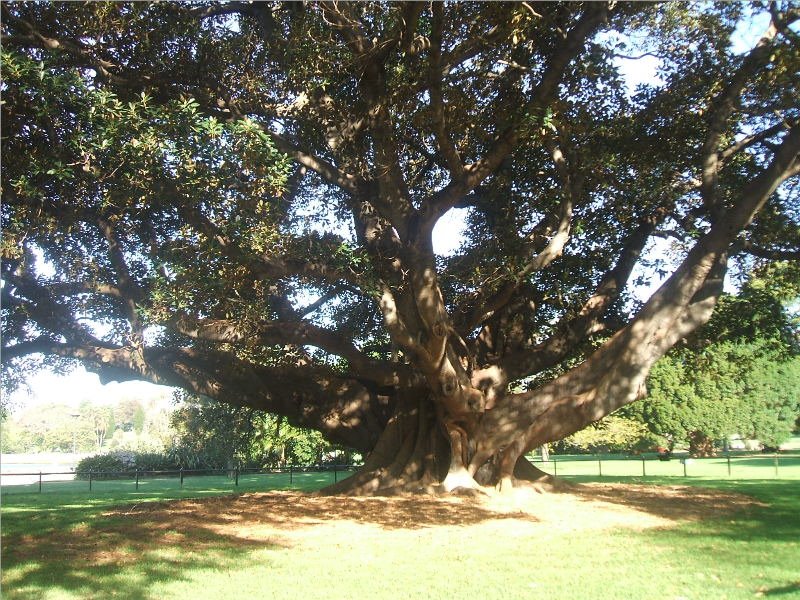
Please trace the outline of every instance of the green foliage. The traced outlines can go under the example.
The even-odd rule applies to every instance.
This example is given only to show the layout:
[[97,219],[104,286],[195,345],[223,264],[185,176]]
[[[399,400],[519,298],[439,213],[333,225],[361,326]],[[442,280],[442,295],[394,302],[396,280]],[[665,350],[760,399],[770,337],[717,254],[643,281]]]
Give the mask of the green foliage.
[[7,431],[10,433],[9,444],[3,443],[4,451],[29,452],[83,452],[97,450],[97,433],[95,429],[95,415],[91,413],[83,414],[81,411],[63,404],[47,403],[11,415],[3,427],[4,438]]
[[[16,2],[3,5],[2,212],[3,339],[8,386],[17,385],[29,370],[82,360],[109,379],[142,377],[204,391],[229,404],[266,407],[365,449],[373,443],[397,403],[393,369],[420,370],[416,345],[430,336],[429,300],[463,343],[465,363],[477,368],[540,364],[540,372],[517,373],[509,383],[542,382],[584,360],[596,346],[595,332],[612,334],[632,319],[626,268],[635,259],[645,278],[665,272],[665,261],[644,255],[633,234],[651,223],[654,235],[695,243],[715,219],[741,204],[741,190],[763,172],[798,117],[797,37],[790,31],[776,35],[765,61],[744,59],[731,48],[734,32],[767,7],[716,3],[520,3],[226,3],[76,3]],[[256,411],[187,407],[179,419],[181,461],[319,461],[321,439]],[[715,328],[701,334],[693,352],[720,339],[751,344],[774,323],[767,352],[791,353],[795,332],[779,323],[781,299],[752,285],[746,296],[722,300]],[[732,248],[733,256],[754,248],[792,250],[798,241],[797,177],[784,182]],[[685,406],[712,392],[733,403],[742,386],[694,379],[678,364],[655,376],[672,379]],[[464,207],[468,224],[455,256],[433,256],[429,229],[453,206]],[[627,89],[620,56],[641,52],[657,58],[660,79]],[[118,429],[142,435],[148,427],[135,410],[92,425],[98,446]],[[569,241],[550,262],[537,260],[569,213]],[[717,99],[743,64],[736,98]],[[727,147],[752,131],[753,142],[722,160]],[[759,318],[749,323],[735,319],[745,305],[757,305]],[[711,352],[704,360],[722,377],[733,376]],[[779,277],[788,291],[798,278],[787,266]],[[714,182],[695,186],[714,158]],[[398,307],[394,327],[382,309]],[[752,417],[751,429],[767,430],[763,419]],[[588,300],[600,313],[587,315],[582,308]],[[709,414],[698,425],[711,429]]]
[[295,427],[279,417],[247,407],[239,407],[222,404],[208,399],[187,394],[179,394],[181,403],[171,416],[172,427],[177,433],[175,442],[168,452],[180,464],[188,468],[229,468],[233,466],[260,467],[284,466],[290,464],[307,465],[321,462],[325,454],[335,450],[333,446],[324,440],[319,432]]
[[645,423],[652,432],[668,439],[671,445],[689,442],[693,450],[700,452],[699,446],[737,434],[749,439],[759,439],[766,447],[776,447],[789,438],[800,411],[800,362],[795,313],[800,292],[800,272],[794,264],[775,263],[753,269],[737,295],[722,295],[710,321],[695,332],[683,346],[674,350],[653,367],[648,380],[648,399],[623,409],[622,413]]
[[90,470],[94,479],[108,479],[119,478],[126,479],[136,472],[159,471],[175,471],[185,467],[176,458],[172,453],[135,452],[123,450],[89,456],[81,459],[76,468],[78,479],[88,479]]
[[120,473],[131,472],[131,463],[128,459],[128,455],[119,453],[109,453],[89,456],[81,459],[76,467],[77,478],[80,479],[88,480],[90,476],[95,479],[113,479],[127,476],[118,474]]
[[144,428],[146,417],[144,409],[140,404],[133,416],[133,429],[137,434],[141,434]]
[[723,341],[754,343],[768,343],[773,351],[785,357],[800,351],[797,308],[800,297],[800,268],[794,263],[778,262],[757,267],[750,272],[740,291],[735,295],[723,294],[720,298],[710,321],[694,333],[689,341],[689,346],[697,348],[710,342]]
[[562,440],[555,445],[555,450],[560,453],[596,453],[603,452],[620,453],[624,452],[652,450],[659,444],[660,440],[652,434],[642,422],[612,414],[584,429]]
[[775,447],[790,437],[796,417],[800,412],[800,356],[785,360],[769,341],[754,343],[719,342],[697,352],[685,349],[668,355],[655,365],[648,380],[648,398],[624,409],[624,414],[637,418],[648,426],[652,432],[668,439],[672,445],[687,442],[693,432],[700,432],[710,439],[723,439],[735,434],[762,441],[767,446]]

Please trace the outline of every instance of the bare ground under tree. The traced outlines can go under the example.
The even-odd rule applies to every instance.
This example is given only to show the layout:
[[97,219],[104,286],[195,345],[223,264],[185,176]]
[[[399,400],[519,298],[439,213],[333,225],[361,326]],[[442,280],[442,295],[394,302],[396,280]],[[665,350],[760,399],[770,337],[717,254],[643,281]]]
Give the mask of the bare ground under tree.
[[422,538],[465,534],[477,540],[483,536],[533,536],[553,531],[565,532],[624,528],[641,529],[673,527],[683,522],[723,517],[759,503],[745,495],[687,486],[652,486],[628,484],[583,484],[558,493],[542,494],[528,488],[519,488],[510,493],[484,497],[430,496],[358,497],[320,496],[294,492],[253,493],[236,496],[148,503],[122,507],[103,513],[101,521],[92,526],[82,525],[67,531],[57,531],[38,536],[22,535],[4,541],[6,562],[40,561],[54,556],[81,569],[88,563],[122,566],[136,562],[142,553],[157,547],[174,547],[193,554],[230,546],[240,550],[328,543],[331,539],[347,545],[385,535],[412,535]]

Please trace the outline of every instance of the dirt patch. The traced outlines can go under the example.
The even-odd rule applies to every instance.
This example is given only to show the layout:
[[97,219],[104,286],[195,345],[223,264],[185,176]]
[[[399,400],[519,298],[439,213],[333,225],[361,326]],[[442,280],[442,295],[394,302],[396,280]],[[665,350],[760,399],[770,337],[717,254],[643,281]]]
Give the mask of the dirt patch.
[[91,527],[81,527],[65,532],[52,532],[44,536],[23,536],[7,541],[8,557],[13,562],[59,556],[92,563],[123,565],[136,560],[143,552],[176,548],[183,556],[231,546],[246,552],[248,548],[289,547],[299,544],[376,537],[391,529],[400,535],[435,536],[472,529],[470,536],[498,535],[510,537],[557,531],[592,530],[621,527],[639,529],[671,526],[684,521],[721,517],[756,504],[752,498],[738,494],[685,486],[653,486],[618,484],[587,484],[571,488],[569,492],[542,494],[526,488],[515,489],[513,493],[480,498],[414,496],[369,498],[318,496],[292,492],[253,493],[244,495],[140,504],[109,511]]

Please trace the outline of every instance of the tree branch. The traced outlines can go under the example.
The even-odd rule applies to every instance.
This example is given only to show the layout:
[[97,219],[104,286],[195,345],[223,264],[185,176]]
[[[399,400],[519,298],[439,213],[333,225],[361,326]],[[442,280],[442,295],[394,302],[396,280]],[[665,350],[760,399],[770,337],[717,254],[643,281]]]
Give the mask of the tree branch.
[[613,268],[605,274],[593,293],[576,312],[568,312],[555,327],[555,332],[544,341],[531,347],[521,347],[509,353],[499,361],[498,366],[506,372],[510,381],[543,371],[554,366],[562,360],[599,327],[601,318],[610,305],[617,299],[624,288],[650,236],[657,226],[658,218],[652,218],[641,223],[628,237]]
[[431,43],[429,54],[429,84],[430,106],[434,124],[434,132],[438,147],[445,159],[450,174],[451,180],[460,182],[465,175],[464,166],[457,150],[450,137],[446,119],[445,108],[442,89],[442,68],[441,64],[442,34],[444,16],[442,3],[432,3],[433,17]]
[[[554,51],[538,85],[534,89],[525,109],[518,112],[520,116],[541,114],[557,95],[559,85],[567,68],[583,48],[586,41],[606,18],[609,7],[604,3],[591,3],[585,10],[574,27],[566,34],[560,47]],[[525,134],[520,131],[520,123],[515,123],[498,134],[494,142],[482,158],[464,167],[466,174],[465,185],[453,181],[429,201],[424,221],[424,231],[431,231],[439,218],[451,208],[464,195],[475,188],[498,168],[502,162],[516,147]]]
[[701,195],[706,206],[713,207],[717,205],[717,188],[720,166],[721,168],[719,147],[729,119],[736,108],[743,90],[756,70],[768,61],[772,44],[778,32],[773,20],[756,45],[749,53],[723,90],[712,100],[711,105],[708,131],[702,150]]
[[766,140],[785,130],[797,125],[799,120],[793,119],[787,121],[783,121],[757,133],[746,136],[734,144],[723,150],[718,153],[718,160],[721,165],[730,158],[741,151],[750,147],[753,145]]
[[137,312],[137,304],[144,296],[143,291],[132,277],[112,218],[101,216],[97,218],[98,226],[108,245],[108,253],[110,261],[118,276],[118,286],[126,311],[126,315],[131,328],[131,342],[135,345],[141,345],[143,333],[143,324]]
[[398,383],[397,364],[373,360],[362,353],[339,332],[332,331],[301,321],[292,322],[262,321],[245,330],[236,322],[220,319],[200,319],[184,314],[177,314],[166,323],[178,332],[193,339],[238,345],[244,344],[265,346],[287,344],[299,346],[311,345],[343,358],[349,362],[349,377],[368,380],[382,386],[390,386]]

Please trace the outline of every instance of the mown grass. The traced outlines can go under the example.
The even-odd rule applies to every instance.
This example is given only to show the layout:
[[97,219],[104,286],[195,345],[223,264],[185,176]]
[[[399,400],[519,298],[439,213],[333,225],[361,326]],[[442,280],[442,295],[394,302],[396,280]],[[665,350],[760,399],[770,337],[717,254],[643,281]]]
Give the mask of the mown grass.
[[[125,494],[139,495],[145,497],[170,498],[190,497],[200,495],[280,489],[316,489],[351,475],[351,471],[305,471],[266,473],[251,473],[239,474],[238,485],[232,476],[224,475],[185,475],[182,484],[179,477],[175,475],[167,476],[143,472],[139,477],[138,488],[133,473],[127,479],[93,479],[91,483],[87,480],[71,480],[49,481],[44,476],[41,489],[41,494],[54,494],[58,496],[66,494],[102,496],[108,494],[116,495]],[[4,498],[19,494],[40,493],[39,483],[16,484],[15,475],[6,475],[3,480],[2,493]]]
[[[163,478],[141,479],[138,491],[132,481],[106,480],[93,482],[91,492],[86,481],[69,481],[49,482],[44,485],[42,494],[37,492],[37,483],[26,487],[29,491],[19,490],[24,486],[4,487],[2,497],[2,533],[4,537],[17,534],[41,535],[51,531],[61,531],[94,520],[107,508],[122,505],[134,506],[142,503],[275,490],[315,491],[333,482],[333,472],[309,472],[289,474],[246,475],[240,477],[238,487],[227,476],[209,476],[186,478],[182,488],[177,478]],[[346,475],[340,472],[336,477],[340,479]]]
[[721,479],[730,477],[737,480],[778,478],[783,479],[800,479],[800,454],[783,455],[757,454],[750,454],[698,459],[674,457],[670,460],[662,461],[650,456],[644,461],[639,456],[618,455],[552,456],[550,461],[535,461],[536,466],[549,473],[561,476],[584,476],[639,477],[643,476],[654,477],[700,477]]
[[[394,526],[381,519],[371,519],[337,530],[336,512],[286,524],[310,532],[305,536],[255,540],[206,527],[173,525],[131,529],[125,512],[140,510],[143,503],[163,500],[178,493],[187,497],[231,492],[226,488],[143,491],[133,500],[128,492],[8,495],[3,497],[3,597],[12,599],[157,598],[438,598],[473,597],[491,598],[638,599],[800,597],[800,481],[782,480],[680,479],[668,477],[639,479],[639,483],[659,485],[691,484],[748,494],[765,503],[733,515],[656,530],[538,530],[534,536],[509,528],[495,529],[496,517],[476,513],[459,526],[437,522],[436,515],[416,514],[425,527]],[[299,484],[310,490],[325,483],[310,477]],[[602,481],[631,482],[631,478],[604,477]],[[109,508],[124,501],[127,507],[109,512]],[[598,478],[576,477],[580,481]]]

